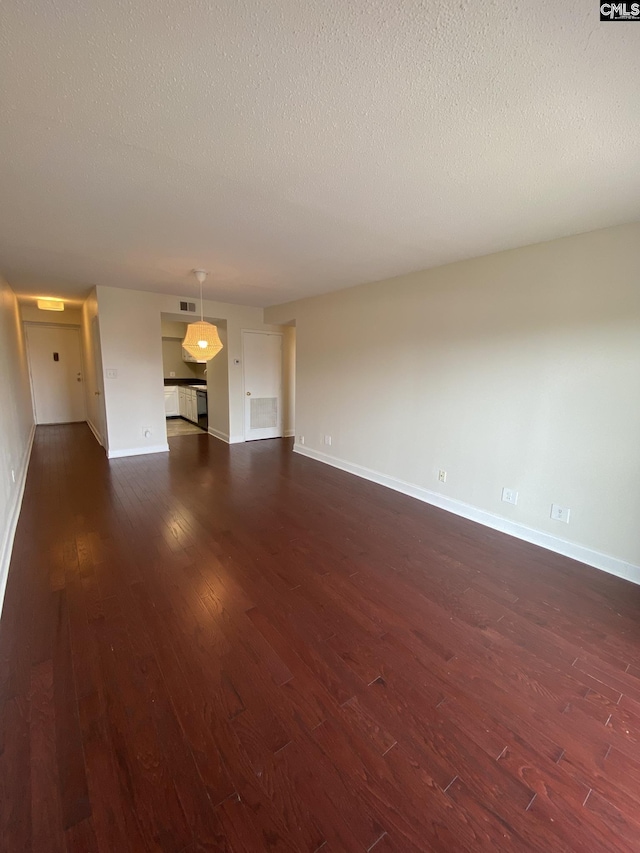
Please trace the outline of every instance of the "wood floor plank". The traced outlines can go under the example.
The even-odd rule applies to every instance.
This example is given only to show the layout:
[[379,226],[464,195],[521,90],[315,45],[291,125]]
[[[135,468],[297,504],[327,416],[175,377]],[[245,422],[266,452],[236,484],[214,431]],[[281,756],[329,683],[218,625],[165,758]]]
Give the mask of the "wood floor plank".
[[87,774],[88,787],[92,813],[92,821],[99,853],[108,853],[114,850],[121,850],[130,853],[138,849],[145,851],[150,849],[140,830],[131,799],[123,796],[118,777],[117,760],[110,738],[107,724],[102,712],[101,703],[98,694],[90,694],[80,699],[79,712]]
[[259,850],[265,850],[290,853],[295,853],[298,849],[293,842],[283,837],[269,827],[262,824],[251,808],[238,797],[233,797],[225,801],[217,807],[216,812],[224,832],[230,843],[231,849],[237,853],[252,853]]
[[[5,701],[0,711],[2,724],[2,748],[0,752],[0,837],[8,850],[31,850],[32,829],[31,804],[32,779],[31,774],[31,736],[29,715],[30,711],[30,702],[27,697],[16,697]],[[49,787],[49,796],[53,793]]]
[[87,818],[75,824],[65,832],[65,840],[67,853],[89,853],[99,849],[98,843],[91,818]]
[[31,713],[30,721],[31,805],[32,831],[32,847],[36,850],[64,851],[65,847],[61,809],[58,770],[56,759],[56,729],[54,693],[54,675],[53,662],[49,660],[35,665],[32,669],[30,700]]
[[75,680],[72,657],[66,592],[62,591],[58,601],[58,606],[53,665],[56,742],[56,752],[63,826],[66,830],[90,818],[91,812],[87,783],[77,700],[78,692]]

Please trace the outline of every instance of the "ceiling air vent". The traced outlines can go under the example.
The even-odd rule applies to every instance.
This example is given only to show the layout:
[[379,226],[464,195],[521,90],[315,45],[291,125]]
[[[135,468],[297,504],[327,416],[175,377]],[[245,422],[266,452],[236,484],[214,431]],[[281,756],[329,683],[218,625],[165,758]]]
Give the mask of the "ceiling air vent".
[[196,309],[196,306],[194,302],[180,301],[180,311],[185,312],[195,313]]

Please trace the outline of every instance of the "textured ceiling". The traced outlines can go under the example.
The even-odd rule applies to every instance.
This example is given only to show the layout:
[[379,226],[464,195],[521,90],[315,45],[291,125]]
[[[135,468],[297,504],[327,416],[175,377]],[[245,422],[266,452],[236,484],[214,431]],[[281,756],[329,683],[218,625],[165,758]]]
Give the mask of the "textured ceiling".
[[211,269],[206,295],[228,301],[265,305],[508,248],[640,218],[640,26],[600,24],[596,0],[418,2],[414,0],[219,0],[137,0],[2,0],[0,16],[0,269],[19,293],[83,294],[92,283],[176,293],[196,292],[188,273],[195,266]]

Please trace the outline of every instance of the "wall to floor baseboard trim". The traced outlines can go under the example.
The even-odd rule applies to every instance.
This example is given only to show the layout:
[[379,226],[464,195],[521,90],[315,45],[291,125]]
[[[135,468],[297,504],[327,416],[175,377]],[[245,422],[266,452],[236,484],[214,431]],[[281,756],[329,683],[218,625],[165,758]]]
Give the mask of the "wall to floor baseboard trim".
[[285,430],[284,435],[284,437],[293,437],[295,434],[295,430],[293,429],[289,430]]
[[210,427],[208,429],[208,433],[212,436],[229,444],[244,443],[244,436],[229,436],[228,434]]
[[617,558],[525,526],[467,504],[362,466],[357,465],[296,443],[294,447],[294,452],[402,493],[470,520],[591,566],[640,585],[640,567]]
[[0,616],[2,611],[13,545],[25,488],[28,468],[35,434],[35,423],[31,430],[17,476],[17,487],[15,491],[14,504],[11,510],[7,526],[0,549]]
[[107,451],[107,457],[111,459],[149,454],[165,452],[169,452],[169,446],[167,442],[166,444],[145,447],[117,450],[111,450]]
[[89,418],[87,418],[87,424],[98,442],[104,448],[104,444],[97,429]]

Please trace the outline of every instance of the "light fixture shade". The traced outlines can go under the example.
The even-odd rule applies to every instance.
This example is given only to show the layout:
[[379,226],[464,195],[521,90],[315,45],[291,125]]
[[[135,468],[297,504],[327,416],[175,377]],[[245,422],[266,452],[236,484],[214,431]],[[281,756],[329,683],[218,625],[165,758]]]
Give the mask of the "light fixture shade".
[[41,310],[64,311],[64,303],[62,300],[54,298],[42,298],[37,300],[37,307]]
[[223,347],[218,332],[217,327],[205,321],[201,320],[193,323],[188,324],[185,337],[182,343],[183,348],[191,355],[199,361],[208,361],[215,357]]

